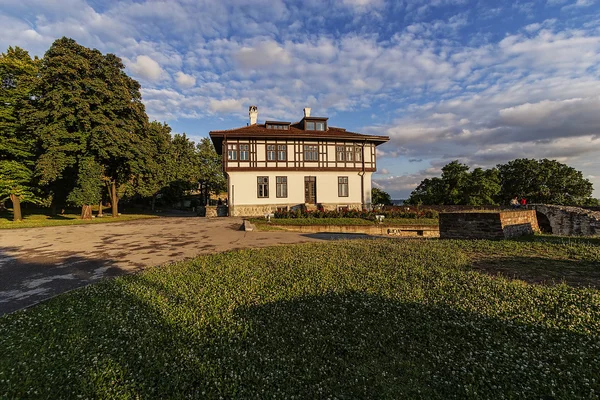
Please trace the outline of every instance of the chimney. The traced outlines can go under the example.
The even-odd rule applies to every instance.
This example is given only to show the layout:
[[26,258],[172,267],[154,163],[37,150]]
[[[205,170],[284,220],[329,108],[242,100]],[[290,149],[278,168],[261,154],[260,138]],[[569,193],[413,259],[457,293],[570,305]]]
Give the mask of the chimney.
[[304,109],[304,117],[307,118],[305,117],[310,117],[311,110],[312,109],[307,107],[305,108]]
[[249,111],[250,125],[254,125],[257,123],[258,111],[257,106],[252,105],[252,106],[249,107]]

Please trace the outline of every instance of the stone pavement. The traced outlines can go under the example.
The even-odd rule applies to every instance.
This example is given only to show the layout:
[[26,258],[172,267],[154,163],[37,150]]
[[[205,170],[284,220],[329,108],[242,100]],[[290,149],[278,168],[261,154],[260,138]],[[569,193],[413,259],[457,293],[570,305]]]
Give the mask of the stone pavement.
[[362,235],[312,234],[289,232],[246,232],[238,230],[242,222],[240,218],[163,217],[163,218],[116,223],[0,230],[0,315],[27,307],[66,291],[92,283],[101,279],[138,271],[143,268],[181,260],[199,255],[237,249],[344,238],[366,237]]

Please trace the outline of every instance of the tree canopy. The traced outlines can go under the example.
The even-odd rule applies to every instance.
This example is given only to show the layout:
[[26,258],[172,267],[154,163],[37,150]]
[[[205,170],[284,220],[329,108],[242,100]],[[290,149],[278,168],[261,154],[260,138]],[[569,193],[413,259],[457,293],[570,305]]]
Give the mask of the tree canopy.
[[81,45],[72,39],[63,37],[54,42],[41,60],[31,58],[24,49],[10,47],[0,58],[0,202],[10,197],[14,206],[16,220],[20,201],[50,201],[55,209],[62,209],[66,204],[82,206],[82,217],[91,217],[91,204],[99,204],[105,192],[109,192],[114,216],[118,215],[118,201],[124,195],[134,195],[154,199],[161,193],[169,194],[171,198],[179,198],[202,182],[213,191],[222,190],[225,181],[220,159],[209,140],[205,138],[197,145],[183,133],[172,136],[170,127],[165,123],[149,122],[143,105],[139,83],[126,74],[121,59],[112,54],[105,54]]
[[372,204],[383,205],[392,205],[392,203],[391,196],[386,192],[378,188],[373,187],[371,191],[371,202]]
[[39,60],[30,58],[28,52],[18,47],[9,47],[6,53],[0,54],[0,200],[11,199],[13,203],[15,221],[21,219],[20,202],[34,202],[39,201],[34,172],[38,141],[33,128],[32,119],[36,94]]
[[592,183],[583,177],[581,172],[555,160],[516,159],[505,164],[500,164],[495,168],[488,169],[476,168],[470,172],[468,166],[457,161],[453,161],[442,168],[442,176],[424,179],[412,193],[406,203],[412,204],[469,205],[475,206],[505,204],[515,197],[526,198],[529,202],[550,204],[579,205],[595,204],[597,201],[591,197],[593,190]]

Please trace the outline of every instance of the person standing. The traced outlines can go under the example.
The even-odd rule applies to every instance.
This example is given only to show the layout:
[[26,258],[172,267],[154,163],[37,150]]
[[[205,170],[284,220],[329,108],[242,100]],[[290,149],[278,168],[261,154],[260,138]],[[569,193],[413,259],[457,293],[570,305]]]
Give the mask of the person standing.
[[514,209],[519,208],[519,203],[518,198],[516,195],[510,202],[511,207]]
[[523,197],[522,199],[521,197],[520,204],[521,208],[526,208],[527,204],[527,201],[525,197]]

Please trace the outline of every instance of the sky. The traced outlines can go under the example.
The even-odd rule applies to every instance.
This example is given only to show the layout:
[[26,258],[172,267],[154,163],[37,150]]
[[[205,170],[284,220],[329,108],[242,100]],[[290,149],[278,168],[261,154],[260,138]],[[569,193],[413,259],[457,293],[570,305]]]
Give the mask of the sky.
[[378,171],[373,177],[373,185],[389,192],[395,200],[405,198],[426,177],[439,176],[442,166],[454,160],[485,169],[516,158],[551,158],[577,168],[595,185],[594,197],[600,197],[600,0],[521,0],[517,1],[449,0],[314,0],[294,1],[272,0],[179,0],[161,1],[45,0],[2,0],[0,7],[0,52],[17,45],[40,57],[56,39],[66,35],[89,47],[121,57],[129,75],[141,82],[143,99],[149,118],[167,122],[175,131],[199,140],[213,130],[246,126],[250,104],[258,106],[259,122],[270,120],[299,121],[304,107],[311,107],[313,116],[329,116],[329,124],[355,132],[390,136],[390,141],[378,147]]

